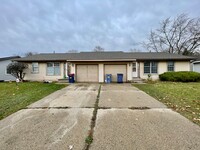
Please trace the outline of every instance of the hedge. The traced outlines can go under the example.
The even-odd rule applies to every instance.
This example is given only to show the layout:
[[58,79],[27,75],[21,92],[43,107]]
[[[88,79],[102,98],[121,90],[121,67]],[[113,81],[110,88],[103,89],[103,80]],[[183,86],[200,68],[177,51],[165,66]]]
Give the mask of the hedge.
[[166,72],[162,74],[159,75],[160,80],[162,81],[166,81],[181,82],[199,82],[200,80],[200,73],[189,71],[181,71],[177,72]]

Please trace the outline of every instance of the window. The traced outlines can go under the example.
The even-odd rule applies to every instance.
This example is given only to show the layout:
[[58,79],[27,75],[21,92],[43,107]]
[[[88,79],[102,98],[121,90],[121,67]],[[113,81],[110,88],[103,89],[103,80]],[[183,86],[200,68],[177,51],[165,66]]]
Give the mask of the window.
[[157,73],[157,67],[158,69],[157,65],[157,62],[151,62],[151,73]]
[[157,62],[144,62],[144,72],[145,74],[150,73],[157,73],[157,71],[158,67]]
[[168,70],[169,71],[174,71],[174,62],[173,61],[169,61],[167,65],[169,66],[167,66]]
[[144,62],[144,73],[150,73],[150,62]]
[[132,72],[136,72],[136,63],[135,61],[132,65]]
[[53,63],[47,63],[47,75],[53,76],[60,75],[60,63],[54,62],[56,63],[51,62]]
[[37,62],[33,63],[32,64],[32,73],[39,73],[39,66]]
[[11,74],[11,71],[7,69],[9,68],[7,66],[6,69],[6,74],[9,74],[7,75]]

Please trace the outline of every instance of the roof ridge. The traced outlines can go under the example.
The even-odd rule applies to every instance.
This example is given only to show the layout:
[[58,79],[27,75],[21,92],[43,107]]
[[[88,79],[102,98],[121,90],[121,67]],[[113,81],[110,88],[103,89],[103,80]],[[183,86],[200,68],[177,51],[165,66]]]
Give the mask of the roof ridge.
[[109,52],[114,53],[118,53],[116,52],[120,53],[124,53],[124,51],[82,51],[78,53],[107,53]]
[[181,55],[177,54],[173,54],[162,52],[133,52],[129,53],[117,51],[115,52],[111,51],[113,52],[89,52],[71,53],[45,53],[41,54],[33,55],[29,57],[25,57],[20,59],[17,59],[17,61],[56,61],[75,60],[94,60],[92,61],[99,60],[103,60],[122,59],[128,59],[147,60],[182,60],[180,59],[187,60],[194,59],[194,57]]
[[13,59],[18,58],[22,58],[19,56],[11,56],[7,57],[4,57],[0,58],[0,61]]

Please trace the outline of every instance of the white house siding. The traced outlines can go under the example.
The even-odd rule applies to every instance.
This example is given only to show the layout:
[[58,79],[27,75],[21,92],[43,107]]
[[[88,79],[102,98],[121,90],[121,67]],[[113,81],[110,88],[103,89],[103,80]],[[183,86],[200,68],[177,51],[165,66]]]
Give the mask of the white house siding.
[[[190,62],[188,61],[174,61],[174,71],[190,71]],[[167,61],[162,61],[158,62],[158,73],[156,74],[151,74],[151,78],[154,80],[160,79],[159,78],[159,74],[161,74],[165,72],[167,72]],[[145,79],[149,78],[148,77],[148,74],[144,74],[144,62],[140,62],[140,78]]]
[[32,63],[28,63],[28,69],[25,70],[25,78],[24,78],[25,80],[38,81],[49,80],[54,81],[58,81],[58,79],[62,79],[64,76],[64,63],[60,63],[60,75],[52,76],[47,75],[47,63],[39,63],[41,62],[38,63],[39,67],[39,73],[32,73]]
[[198,72],[200,73],[200,62],[196,62],[198,63],[193,63],[193,71]]
[[14,81],[16,78],[11,75],[6,73],[7,67],[11,62],[11,60],[3,60],[5,61],[0,61],[0,80],[8,81],[12,80],[10,81]]

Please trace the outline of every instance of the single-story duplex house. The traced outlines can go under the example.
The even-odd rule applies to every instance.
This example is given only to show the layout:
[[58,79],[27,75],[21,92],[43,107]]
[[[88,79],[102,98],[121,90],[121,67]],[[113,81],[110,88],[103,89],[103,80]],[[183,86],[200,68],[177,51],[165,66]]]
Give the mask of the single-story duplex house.
[[192,61],[192,71],[199,72],[200,74],[200,56],[198,57],[197,57],[195,61]]
[[0,58],[0,80],[3,81],[10,81],[11,80],[12,81],[16,79],[17,78],[13,77],[7,69],[7,67],[12,61],[14,59],[21,58],[18,56],[12,56],[10,57],[6,57]]
[[29,67],[25,72],[26,73],[25,78],[27,80],[38,80],[36,81],[49,80],[56,81],[59,79],[65,78],[70,73],[75,74],[75,78],[76,82],[105,82],[105,78],[106,74],[112,74],[112,81],[115,82],[117,81],[117,74],[122,72],[123,76],[123,81],[126,82],[132,81],[135,78],[147,79],[149,74],[151,75],[152,79],[158,79],[160,74],[169,71],[190,71],[190,60],[195,59],[192,57],[175,54],[171,54],[162,52],[133,52],[111,51],[109,52],[91,52],[69,53],[51,53],[32,55],[32,56],[16,59],[16,61],[28,63]]

